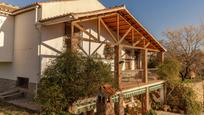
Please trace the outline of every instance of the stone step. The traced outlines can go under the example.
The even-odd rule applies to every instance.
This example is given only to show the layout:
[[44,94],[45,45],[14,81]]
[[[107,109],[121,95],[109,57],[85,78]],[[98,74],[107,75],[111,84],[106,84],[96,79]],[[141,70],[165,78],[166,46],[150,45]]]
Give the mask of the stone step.
[[19,91],[7,94],[7,95],[0,96],[0,99],[5,100],[10,100],[20,98],[24,96],[24,92],[23,92],[19,90]]
[[7,95],[18,92],[20,90],[16,88],[6,91],[5,91],[1,93],[0,92],[0,96],[4,96]]

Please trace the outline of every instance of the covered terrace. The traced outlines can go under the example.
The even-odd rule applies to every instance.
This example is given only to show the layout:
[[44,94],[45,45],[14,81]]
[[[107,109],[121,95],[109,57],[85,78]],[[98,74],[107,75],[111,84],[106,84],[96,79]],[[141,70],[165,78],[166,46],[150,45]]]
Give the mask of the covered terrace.
[[[110,49],[114,49],[110,53],[114,54],[107,59],[112,60],[113,60],[113,69],[116,88],[120,91],[131,89],[138,87],[147,86],[151,86],[151,84],[160,83],[162,84],[165,83],[153,76],[152,71],[153,69],[148,69],[148,53],[155,53],[158,61],[161,64],[164,60],[164,55],[165,49],[139,22],[138,20],[134,18],[128,10],[123,6],[116,7],[99,10],[87,12],[77,13],[73,13],[65,14],[58,16],[40,20],[40,23],[44,26],[55,25],[53,24],[64,23],[65,25],[65,32],[67,44],[69,44],[66,46],[72,50],[78,50],[82,52],[87,56],[95,56],[102,47],[103,51],[108,45]],[[149,87],[145,87],[143,110],[145,111],[149,109]],[[109,37],[104,37],[104,30],[107,32]],[[94,26],[87,26],[83,23],[89,23]],[[107,56],[103,57],[97,57],[104,60],[108,58],[106,57]],[[87,42],[86,49],[82,42]],[[93,48],[90,44],[98,44]],[[91,27],[95,32],[88,31]]]

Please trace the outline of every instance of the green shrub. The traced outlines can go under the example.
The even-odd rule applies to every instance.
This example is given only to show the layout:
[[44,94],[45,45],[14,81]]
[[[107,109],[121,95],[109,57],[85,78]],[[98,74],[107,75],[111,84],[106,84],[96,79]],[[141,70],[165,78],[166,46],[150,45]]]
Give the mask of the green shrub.
[[149,110],[149,111],[144,114],[146,115],[157,115],[157,113],[152,109]]
[[191,115],[200,115],[201,111],[202,111],[202,107],[200,103],[197,101],[196,100],[196,95],[193,90],[193,89],[187,86],[186,85],[186,84],[179,83],[175,83],[169,82],[167,88],[168,88],[167,91],[167,103],[172,109],[176,109],[178,113],[180,111],[178,110],[183,110],[186,114]]
[[181,67],[180,63],[176,60],[170,59],[167,60],[163,63],[165,64],[160,65],[158,68],[157,74],[159,75],[160,79],[171,81],[175,81],[179,80],[179,74]]
[[[166,84],[167,88],[166,99],[167,97],[167,102],[164,103],[170,106],[172,111],[177,112],[184,111],[186,114],[191,115],[200,115],[200,113],[202,109],[202,107],[200,103],[196,101],[196,95],[193,90],[192,88],[188,87],[188,85],[181,81],[180,76],[179,78],[179,73],[181,69],[181,66],[179,62],[175,60],[171,59],[169,59],[165,61],[164,64],[160,65],[157,72],[161,79],[166,80],[167,80]],[[153,104],[156,105],[156,103]]]
[[67,51],[51,62],[51,63],[44,72],[42,79],[40,81],[38,93],[38,97],[37,99],[43,106],[44,111],[48,113],[56,113],[58,114],[64,112],[62,111],[67,111],[69,105],[70,105],[75,101],[79,99],[88,97],[95,96],[98,91],[99,87],[105,83],[112,81],[112,77],[110,65],[106,64],[101,61],[96,61],[92,58],[88,57],[83,57],[83,55],[79,53],[74,53]]

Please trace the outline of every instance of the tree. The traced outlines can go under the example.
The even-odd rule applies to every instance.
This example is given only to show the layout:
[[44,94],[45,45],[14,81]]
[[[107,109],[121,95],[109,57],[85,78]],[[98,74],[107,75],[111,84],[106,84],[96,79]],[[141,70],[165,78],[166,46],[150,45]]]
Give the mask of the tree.
[[104,83],[109,83],[114,80],[112,80],[112,76],[111,69],[109,64],[106,64],[101,61],[95,61],[93,58],[89,57],[85,57],[81,54],[76,52],[74,53],[69,51],[64,53],[54,60],[51,63],[44,72],[43,77],[40,81],[38,93],[38,99],[37,99],[43,106],[44,111],[50,114],[52,113],[59,114],[67,110],[68,106],[72,105],[71,104],[79,99],[81,99],[89,97],[96,96],[100,86],[106,84]]
[[[202,110],[202,105],[200,102],[196,101],[196,95],[193,89],[183,82],[182,83],[180,79],[179,78],[180,64],[177,60],[171,59],[167,59],[169,60],[165,60],[164,64],[160,65],[158,68],[158,72],[157,72],[161,79],[166,80],[166,90],[167,88],[166,95],[166,99],[167,99],[165,103],[166,104],[170,107],[170,111],[176,112],[180,112],[182,111],[187,114],[190,115],[200,115],[200,114]],[[154,102],[156,106],[157,103]]]
[[181,62],[182,66],[182,70],[180,71],[180,75],[182,79],[183,80],[189,77],[192,69],[195,69],[195,64],[199,62],[200,61],[199,57],[201,52],[202,52],[202,48],[204,48],[204,26],[197,26],[199,27],[191,26],[187,26],[180,29],[174,30],[169,30],[163,33],[166,36],[167,40],[164,44],[167,49],[167,51],[166,55],[168,58],[172,58],[176,59]]

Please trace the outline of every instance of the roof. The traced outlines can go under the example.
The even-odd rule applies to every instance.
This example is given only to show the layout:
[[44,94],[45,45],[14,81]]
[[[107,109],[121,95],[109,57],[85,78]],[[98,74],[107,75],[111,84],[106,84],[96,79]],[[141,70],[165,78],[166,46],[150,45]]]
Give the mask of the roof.
[[105,95],[109,97],[113,95],[115,95],[116,91],[110,84],[104,84],[101,88],[101,90]]
[[12,12],[12,15],[16,15],[21,13],[24,12],[29,11],[35,9],[36,6],[41,6],[41,2],[36,2],[34,3],[21,8],[17,9]]
[[[98,10],[86,12],[76,13],[69,13],[47,18],[39,21],[42,24],[53,24],[72,21],[81,20],[89,18],[97,17],[115,13],[117,13],[123,18],[120,18],[121,23],[120,31],[120,35],[124,35],[131,25],[132,27],[133,25],[136,34],[134,34],[135,38],[136,39],[141,39],[141,37],[144,37],[145,39],[143,44],[141,41],[141,43],[137,45],[141,45],[140,46],[145,44],[146,45],[150,48],[157,47],[155,48],[165,52],[166,50],[156,39],[153,35],[151,35],[143,25],[128,11],[124,5],[120,6],[117,6],[115,7]],[[106,18],[103,18],[104,21],[113,31],[117,31],[116,15],[114,16],[110,16]],[[130,38],[132,36],[133,36],[130,31],[129,34],[126,36]],[[131,42],[131,39],[128,40]],[[150,41],[150,46],[149,44]],[[125,25],[122,25],[123,24]]]
[[[24,7],[16,9],[17,10],[12,11],[12,15],[16,15],[26,11],[29,11],[35,9],[36,6],[41,6],[41,5],[46,3],[50,3],[53,2],[51,3],[56,2],[63,2],[63,0],[61,1],[49,1],[35,2],[33,3]],[[68,0],[71,1],[75,1],[73,0]]]
[[3,14],[10,14],[15,10],[19,8],[19,7],[11,5],[12,4],[3,3],[5,2],[0,2],[0,13]]

